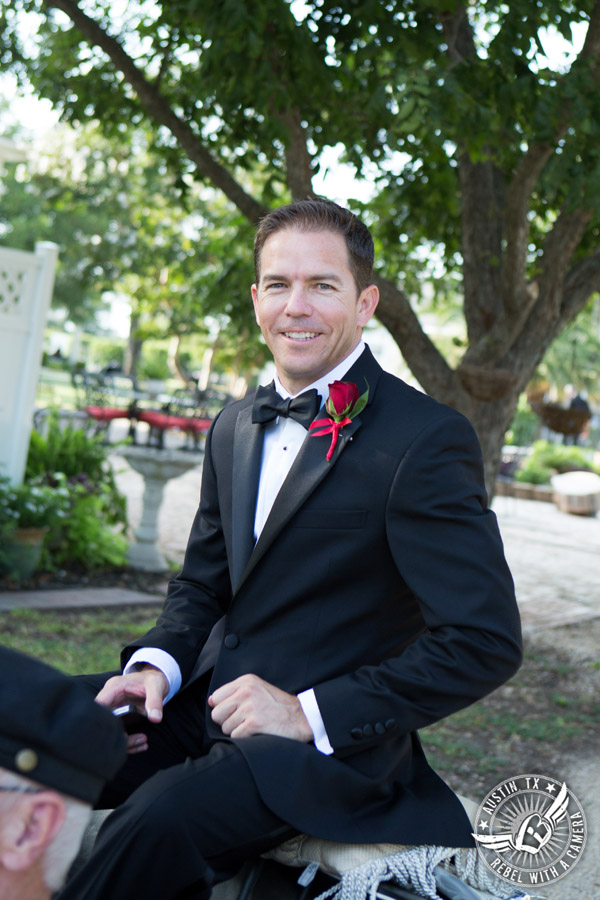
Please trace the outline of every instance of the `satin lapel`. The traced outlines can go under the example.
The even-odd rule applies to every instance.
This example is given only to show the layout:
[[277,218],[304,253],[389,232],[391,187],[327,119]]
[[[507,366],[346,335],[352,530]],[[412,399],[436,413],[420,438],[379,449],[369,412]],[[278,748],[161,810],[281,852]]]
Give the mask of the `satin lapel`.
[[252,423],[252,405],[240,411],[235,427],[234,442],[232,484],[233,507],[232,512],[232,584],[235,591],[254,547],[254,522],[263,443],[264,428]]

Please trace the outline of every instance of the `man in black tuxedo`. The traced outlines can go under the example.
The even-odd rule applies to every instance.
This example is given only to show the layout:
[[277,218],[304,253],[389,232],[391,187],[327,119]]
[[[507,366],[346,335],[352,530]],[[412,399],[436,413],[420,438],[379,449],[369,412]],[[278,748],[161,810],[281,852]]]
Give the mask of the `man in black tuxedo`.
[[[457,798],[427,764],[416,731],[475,701],[507,680],[520,665],[520,620],[495,518],[487,508],[479,446],[471,425],[460,415],[383,371],[362,341],[362,330],[377,308],[378,292],[372,281],[373,244],[368,230],[355,216],[327,200],[308,199],[271,212],[261,223],[255,243],[256,281],[252,293],[257,321],[275,360],[277,397],[268,387],[222,410],[207,437],[200,505],[190,536],[182,571],[170,584],[167,601],[154,629],[124,650],[125,675],[90,680],[100,689],[98,700],[111,707],[133,702],[148,716],[145,731],[130,738],[130,759],[104,798],[105,805],[118,805],[100,833],[93,858],[65,890],[62,898],[209,897],[211,880],[223,880],[247,858],[301,831],[335,841],[472,846],[471,827]],[[339,381],[331,395],[339,401],[324,409],[330,385]],[[339,396],[349,398],[350,410],[340,409]]]

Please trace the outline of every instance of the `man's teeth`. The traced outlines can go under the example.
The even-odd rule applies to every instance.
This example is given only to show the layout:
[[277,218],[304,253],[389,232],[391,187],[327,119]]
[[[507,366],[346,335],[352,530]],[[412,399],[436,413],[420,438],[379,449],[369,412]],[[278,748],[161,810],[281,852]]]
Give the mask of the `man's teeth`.
[[296,340],[308,340],[313,338],[317,336],[317,333],[311,332],[285,332],[285,335],[289,338]]

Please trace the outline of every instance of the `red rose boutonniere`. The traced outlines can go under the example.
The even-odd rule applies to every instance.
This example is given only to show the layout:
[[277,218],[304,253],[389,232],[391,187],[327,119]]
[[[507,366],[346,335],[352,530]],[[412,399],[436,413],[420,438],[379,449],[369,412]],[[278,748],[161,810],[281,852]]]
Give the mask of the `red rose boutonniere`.
[[367,403],[369,391],[367,384],[367,389],[360,397],[357,385],[351,382],[336,381],[329,385],[329,396],[326,402],[326,409],[330,417],[316,420],[309,426],[309,431],[312,436],[332,435],[330,446],[326,456],[327,461],[331,460],[341,429],[349,423],[363,410]]

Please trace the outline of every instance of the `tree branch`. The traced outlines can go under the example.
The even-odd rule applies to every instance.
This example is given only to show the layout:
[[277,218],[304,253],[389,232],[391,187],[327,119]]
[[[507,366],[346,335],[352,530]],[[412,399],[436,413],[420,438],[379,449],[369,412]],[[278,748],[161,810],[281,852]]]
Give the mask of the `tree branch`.
[[573,266],[564,279],[563,300],[560,312],[560,322],[561,328],[572,321],[585,305],[593,293],[600,291],[600,248]]
[[73,0],[44,0],[44,5],[49,8],[57,8],[63,11],[87,40],[104,51],[135,92],[141,105],[148,114],[171,132],[197,168],[200,175],[206,178],[226,195],[249,220],[254,222],[267,212],[265,208],[247,193],[222,165],[203,147],[201,140],[184,120],[178,117],[155,84],[150,83],[124,50],[119,41],[111,36],[95,21],[86,15]]
[[301,115],[299,109],[295,107],[280,116],[281,120],[289,133],[289,141],[285,149],[287,183],[292,195],[293,200],[306,198],[314,195],[312,187],[312,158],[308,150],[306,132],[301,121]]
[[394,284],[383,277],[376,277],[375,281],[380,291],[380,300],[376,316],[397,342],[407,365],[425,390],[443,402],[451,402],[454,406],[458,395],[462,390],[454,371],[450,368],[444,358],[423,330],[411,306],[405,293]]
[[[506,249],[502,265],[502,295],[505,315],[509,318],[520,318],[526,296],[527,287],[525,277],[530,228],[528,218],[532,193],[543,168],[554,152],[555,144],[534,142],[529,147],[521,159],[508,189],[504,226]],[[566,122],[556,136],[557,142],[566,128]]]
[[[554,133],[548,141],[532,142],[520,162],[509,187],[504,230],[507,247],[503,265],[503,300],[506,315],[523,322],[523,304],[526,300],[527,287],[525,281],[525,274],[529,236],[528,216],[531,195],[543,168],[553,154],[558,143],[565,134],[572,119],[572,111],[567,105],[558,120]],[[598,76],[600,68],[600,0],[596,0],[583,46],[570,72],[562,77],[562,84],[568,84],[573,77],[572,72],[587,61],[591,62],[593,75]]]
[[540,296],[547,297],[550,304],[550,314],[559,318],[563,301],[563,291],[566,277],[573,254],[580,242],[592,217],[592,211],[584,208],[579,208],[572,211],[563,207],[552,229],[545,238],[542,259],[540,264],[541,274],[539,278],[540,290]]
[[461,241],[464,302],[464,311],[470,345],[474,344],[486,334],[502,314],[501,272],[503,201],[503,175],[490,160],[480,163],[473,163],[467,152],[459,156],[458,165],[461,199]]
[[476,50],[471,26],[467,15],[466,6],[462,5],[453,11],[441,11],[440,20],[447,46],[447,55],[450,61],[449,70],[475,56]]
[[583,308],[593,293],[600,290],[600,248],[572,267],[561,283],[553,287],[553,292],[561,302],[545,303],[542,308],[535,306],[506,358],[505,363],[513,371],[521,371],[525,366],[529,375],[533,365],[537,364],[552,342]]

